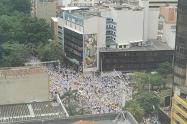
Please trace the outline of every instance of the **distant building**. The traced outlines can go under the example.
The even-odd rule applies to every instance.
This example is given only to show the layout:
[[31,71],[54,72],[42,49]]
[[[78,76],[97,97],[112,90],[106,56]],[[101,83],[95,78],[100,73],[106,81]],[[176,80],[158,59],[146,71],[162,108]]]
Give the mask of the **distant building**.
[[164,5],[166,6],[161,6],[160,9],[159,19],[158,30],[158,34],[157,39],[163,42],[165,42],[173,49],[175,48],[175,44],[176,30],[176,25],[177,11],[176,7],[168,6],[170,5]]
[[144,9],[140,7],[137,6],[133,7],[126,5],[112,5],[108,8],[102,8],[100,9],[101,15],[102,18],[106,18],[106,47],[109,48],[126,48],[130,47],[130,42],[136,41],[140,41],[144,40]]
[[32,16],[43,19],[45,19],[49,24],[51,20],[51,17],[55,17],[57,12],[57,7],[58,5],[57,0],[31,0],[32,6],[32,10],[31,12]]
[[159,18],[160,11],[160,7],[167,5],[165,4],[170,4],[168,5],[175,8],[176,6],[177,8],[177,1],[179,0],[149,0],[149,5],[148,20],[148,39],[157,39],[158,33],[158,27],[160,19]]
[[[151,69],[155,69],[160,63],[171,60],[173,50],[166,43],[162,43],[158,40],[154,39],[149,39],[149,29],[148,25],[149,17],[149,2],[144,0],[143,6],[136,6],[127,4],[121,5],[107,4],[91,7],[70,7],[62,8],[58,14],[58,41],[64,44],[64,49],[65,55],[67,60],[76,65],[84,71],[92,71],[97,70],[104,71],[116,69],[119,70],[134,70]],[[128,53],[127,58],[133,58],[134,63],[132,64],[130,59],[124,60],[122,53]],[[139,55],[132,57],[131,56],[134,52],[138,54],[141,51],[148,52],[143,56]],[[118,58],[107,58],[105,55],[109,53],[108,50]],[[148,55],[150,51],[154,55],[149,58]],[[104,61],[103,57],[111,60]],[[120,55],[115,51],[120,51],[121,53]],[[144,58],[140,62],[139,58]],[[119,60],[115,64],[114,60]],[[105,66],[101,67],[101,62]],[[142,63],[150,63],[146,65]],[[107,61],[110,61],[107,66]],[[109,68],[105,67],[108,66]],[[126,61],[129,60],[129,62]]]
[[[77,65],[85,71],[98,70],[102,71],[106,71],[115,69],[120,70],[132,70],[153,69],[157,67],[160,63],[171,60],[173,50],[165,43],[161,43],[157,40],[149,40],[147,35],[148,31],[147,22],[148,20],[147,9],[149,9],[146,1],[146,6],[143,8],[138,6],[120,5],[111,5],[95,7],[91,8],[87,7],[70,7],[62,8],[59,14],[58,21],[58,40],[64,44],[64,51],[67,59],[71,62]],[[127,60],[123,60],[124,56],[123,56],[119,56],[116,50],[120,51],[122,55],[123,52],[128,53]],[[134,52],[138,55],[133,57],[134,64],[132,64],[132,61],[128,59]],[[139,55],[137,54],[141,51],[147,52],[147,57]],[[105,56],[109,53],[117,57],[112,58],[108,58]],[[155,55],[148,57],[150,51]],[[138,61],[138,57],[144,59]],[[106,61],[110,61],[108,65]],[[103,67],[100,66],[102,62]],[[129,62],[126,61],[129,60]]]

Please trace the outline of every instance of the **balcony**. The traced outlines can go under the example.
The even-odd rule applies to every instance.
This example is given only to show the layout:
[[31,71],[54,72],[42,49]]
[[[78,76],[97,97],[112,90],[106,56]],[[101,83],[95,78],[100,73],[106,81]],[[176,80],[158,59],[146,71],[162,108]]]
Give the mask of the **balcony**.
[[187,102],[186,100],[181,98],[180,96],[174,95],[173,100],[172,98],[173,103],[172,108],[172,124],[173,124],[177,123],[174,121],[177,121],[181,124],[187,124]]
[[111,30],[116,31],[116,28],[112,27],[106,27],[106,30],[109,31]]
[[180,104],[187,109],[187,101],[183,99],[176,95],[174,95],[174,99],[173,97],[174,101],[176,101]]
[[176,104],[174,104],[173,107],[173,109],[179,113],[186,118],[187,118],[187,112],[181,108],[179,108],[181,107]]
[[112,24],[116,25],[116,22],[115,22],[111,20],[107,20],[106,23],[108,24]]
[[[180,124],[186,124],[187,122],[181,118],[178,114],[174,113],[173,112],[173,116],[172,114],[174,120],[178,121]],[[173,123],[173,122],[172,121],[172,123]]]
[[108,33],[107,31],[106,36],[111,36],[116,37],[116,34],[110,33]]

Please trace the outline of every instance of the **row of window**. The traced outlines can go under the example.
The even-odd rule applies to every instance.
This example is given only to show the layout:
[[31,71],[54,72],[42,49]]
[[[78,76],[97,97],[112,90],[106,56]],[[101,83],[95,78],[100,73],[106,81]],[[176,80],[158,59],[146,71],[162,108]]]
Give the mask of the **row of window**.
[[148,56],[149,57],[153,56],[154,57],[158,56],[161,57],[163,56],[163,58],[166,58],[167,55],[168,57],[172,56],[172,52],[168,51],[170,52],[158,52],[160,51],[156,52],[150,52],[146,51],[146,52],[137,51],[131,52],[133,51],[129,52],[117,52],[113,53],[112,51],[112,53],[106,52],[108,53],[103,53],[103,56],[107,57],[111,57],[111,58],[115,57],[119,58],[120,57],[126,57],[124,56],[131,57],[135,56],[139,57],[137,56],[143,57]]
[[83,42],[77,40],[75,39],[74,41],[74,38],[69,37],[71,36],[66,36],[65,34],[64,41],[64,45],[71,43],[70,42],[80,47],[83,47]]
[[68,46],[80,52],[84,51],[83,50],[83,48],[79,46],[78,46],[75,44],[71,42],[66,43],[66,46]]
[[126,48],[128,46],[126,45],[119,45],[119,48]]
[[75,54],[71,52],[68,52],[67,50],[66,55],[67,57],[76,59],[77,60],[81,63],[82,63],[82,61],[83,57],[78,56]]
[[117,39],[113,36],[106,36],[106,40],[108,41],[109,40],[115,41]]
[[174,68],[174,72],[179,75],[184,76],[186,75],[186,69],[178,67],[179,66],[175,66]]
[[71,53],[76,55],[80,57],[82,57],[82,56],[81,52],[79,52],[74,49],[70,47],[66,46],[65,51],[67,53]]
[[182,53],[180,54],[185,54],[186,52],[186,50],[187,48],[185,48],[180,46],[176,46],[175,48],[177,52]]
[[65,25],[69,27],[79,31],[82,32],[83,32],[83,27],[79,25],[73,23],[69,21],[65,21]]
[[[102,65],[102,69],[103,71],[107,70],[105,71],[110,70],[114,70],[112,69],[119,70],[139,70],[144,69],[155,68],[159,65],[155,64],[151,63],[153,64],[149,63],[149,64],[142,63],[138,64],[124,64],[118,65],[120,64],[112,65],[114,64],[108,65],[104,64]],[[101,69],[101,66],[100,67]]]
[[83,38],[83,35],[70,30],[66,28],[64,30],[65,37],[67,35],[68,36],[72,38],[78,39],[77,40],[82,42]]
[[116,26],[114,25],[107,24],[106,27],[107,30],[108,28],[111,29],[116,29]]
[[83,23],[82,19],[79,18],[72,15],[68,13],[65,13],[65,20],[66,20],[78,25],[83,25]]

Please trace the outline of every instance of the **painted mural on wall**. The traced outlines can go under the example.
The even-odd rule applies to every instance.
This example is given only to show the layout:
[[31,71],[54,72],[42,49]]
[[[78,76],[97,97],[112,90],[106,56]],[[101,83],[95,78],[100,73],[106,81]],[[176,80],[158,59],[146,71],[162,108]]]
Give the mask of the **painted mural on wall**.
[[84,36],[84,68],[92,68],[97,67],[97,39],[96,34],[87,34],[85,35]]

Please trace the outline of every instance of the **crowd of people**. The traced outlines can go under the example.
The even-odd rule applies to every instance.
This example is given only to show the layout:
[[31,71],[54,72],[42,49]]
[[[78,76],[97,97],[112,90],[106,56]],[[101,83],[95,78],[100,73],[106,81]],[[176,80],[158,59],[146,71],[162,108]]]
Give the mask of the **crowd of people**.
[[130,100],[132,96],[132,88],[131,88],[128,75],[125,73],[119,72],[114,70],[114,71],[106,73],[101,73],[101,75],[98,75],[93,72],[84,73],[78,72],[70,68],[64,67],[61,68],[61,70],[57,70],[51,67],[49,67],[48,71],[50,82],[49,80],[49,84],[50,88],[49,89],[52,97],[55,93],[59,93],[61,96],[65,93],[70,89],[73,90],[77,90],[78,94],[77,96],[76,96],[79,102],[80,106],[82,106],[90,110],[92,114],[105,113],[113,112],[117,112],[121,111],[126,101]]

